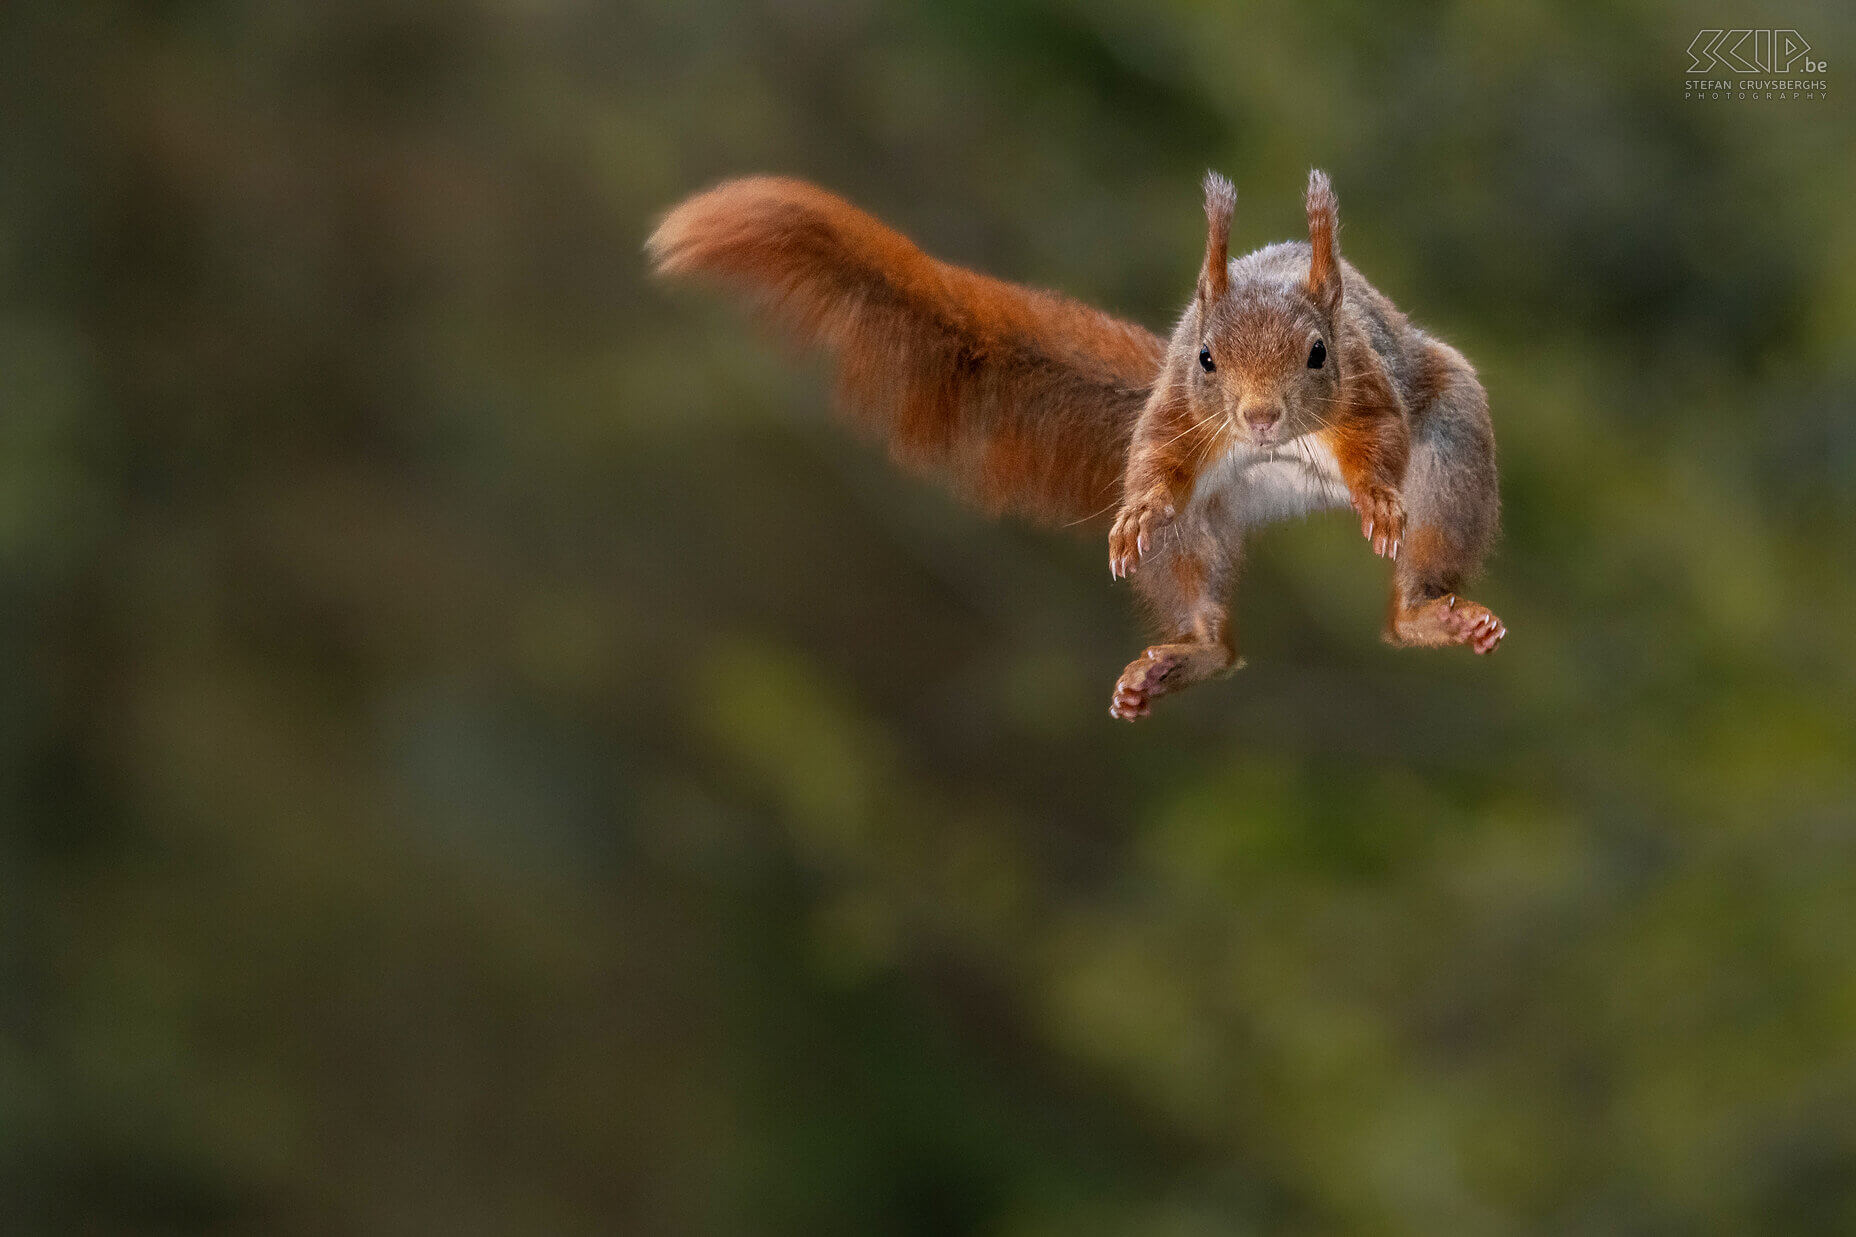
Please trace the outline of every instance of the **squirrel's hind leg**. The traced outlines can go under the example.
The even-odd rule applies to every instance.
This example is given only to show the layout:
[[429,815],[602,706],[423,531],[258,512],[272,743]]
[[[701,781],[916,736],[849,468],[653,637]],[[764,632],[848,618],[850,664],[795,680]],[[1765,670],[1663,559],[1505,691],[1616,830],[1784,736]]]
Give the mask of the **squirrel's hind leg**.
[[1403,646],[1430,647],[1469,643],[1479,655],[1491,653],[1508,633],[1505,624],[1488,608],[1460,597],[1454,592],[1423,599],[1405,599],[1395,587],[1385,638],[1390,643]]
[[1166,546],[1143,560],[1133,578],[1137,593],[1170,638],[1150,646],[1122,672],[1113,690],[1110,715],[1129,722],[1148,715],[1153,700],[1240,666],[1230,632],[1227,592],[1232,579],[1235,556],[1208,534],[1176,526],[1165,534]]
[[1481,655],[1495,650],[1507,631],[1501,620],[1485,607],[1461,597],[1459,589],[1478,569],[1495,535],[1499,509],[1493,438],[1485,394],[1467,364],[1453,350],[1432,342],[1425,377],[1430,396],[1413,412],[1413,444],[1402,493],[1407,512],[1406,532],[1397,556],[1385,638],[1395,645],[1432,647],[1468,643]]

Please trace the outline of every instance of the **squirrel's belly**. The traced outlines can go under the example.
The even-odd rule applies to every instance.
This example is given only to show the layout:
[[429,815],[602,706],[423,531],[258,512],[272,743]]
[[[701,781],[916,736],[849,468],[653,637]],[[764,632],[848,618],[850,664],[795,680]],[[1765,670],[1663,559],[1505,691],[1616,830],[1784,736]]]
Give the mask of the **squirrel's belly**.
[[1191,501],[1204,504],[1211,520],[1249,527],[1349,504],[1350,497],[1331,450],[1311,436],[1269,450],[1235,449],[1202,476]]

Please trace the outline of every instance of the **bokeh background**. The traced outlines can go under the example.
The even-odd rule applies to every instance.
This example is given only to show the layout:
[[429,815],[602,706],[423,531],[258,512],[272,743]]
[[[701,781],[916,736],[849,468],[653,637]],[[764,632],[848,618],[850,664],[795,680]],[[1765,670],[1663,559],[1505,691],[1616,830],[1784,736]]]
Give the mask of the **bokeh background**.
[[[1102,0],[795,0],[647,5],[535,0],[115,4],[18,0],[0,7],[0,1201],[7,1232],[600,1234],[1722,1234],[1856,1232],[1856,135],[1847,101],[1853,11],[1841,4],[1112,4]],[[1377,641],[1385,572],[1339,515],[1279,529],[1260,546],[1238,609],[1247,669],[1123,727],[1105,715],[1111,682],[1142,636],[1099,538],[987,522],[831,422],[823,373],[708,296],[648,280],[640,245],[664,207],[730,173],[784,171],[838,188],[952,259],[1075,294],[1164,329],[1188,295],[1203,242],[1197,179],[1215,165],[1241,187],[1234,248],[1297,235],[1306,168],[1334,174],[1351,259],[1482,368],[1503,448],[1506,537],[1478,591],[1511,628],[1498,656],[1389,651]],[[1684,101],[1685,48],[1701,26],[1795,27],[1830,64],[1828,101]]]

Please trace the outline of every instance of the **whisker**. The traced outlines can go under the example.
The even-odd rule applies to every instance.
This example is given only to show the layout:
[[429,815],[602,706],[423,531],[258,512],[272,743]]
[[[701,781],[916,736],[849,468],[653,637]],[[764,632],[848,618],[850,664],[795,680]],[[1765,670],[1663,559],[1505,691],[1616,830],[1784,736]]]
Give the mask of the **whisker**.
[[1061,529],[1070,528],[1097,518],[1116,508],[1120,505],[1121,500],[1118,496],[1107,505],[1088,515],[1057,526]]
[[1149,449],[1157,451],[1171,445],[1187,435],[1204,427],[1216,414],[1208,414],[1196,423],[1167,441]]
[[[1151,450],[1160,450],[1170,446],[1188,436],[1205,430],[1216,423],[1218,413],[1209,413],[1172,438],[1154,448],[1143,448]],[[1120,498],[1112,500],[1104,507],[1090,514],[1058,526],[1060,528],[1069,528],[1096,518],[1115,508],[1120,502]]]

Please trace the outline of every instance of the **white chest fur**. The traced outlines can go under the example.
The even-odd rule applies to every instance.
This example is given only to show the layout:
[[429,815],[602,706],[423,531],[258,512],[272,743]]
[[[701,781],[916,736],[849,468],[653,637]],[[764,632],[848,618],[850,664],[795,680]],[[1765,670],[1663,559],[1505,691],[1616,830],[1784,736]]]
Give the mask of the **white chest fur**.
[[1349,505],[1349,495],[1332,451],[1312,434],[1272,448],[1262,449],[1242,445],[1235,447],[1199,476],[1188,506],[1201,509],[1208,522],[1252,527],[1313,511]]

